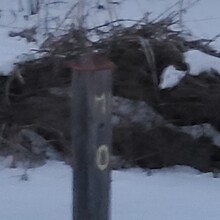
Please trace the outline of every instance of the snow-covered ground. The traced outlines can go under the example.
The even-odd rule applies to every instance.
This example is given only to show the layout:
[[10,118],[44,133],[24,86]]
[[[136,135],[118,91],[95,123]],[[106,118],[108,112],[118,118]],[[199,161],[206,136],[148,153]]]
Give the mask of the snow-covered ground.
[[160,82],[159,87],[162,89],[171,88],[178,85],[181,80],[188,74],[190,75],[197,76],[202,73],[205,72],[209,72],[213,70],[219,74],[220,74],[220,58],[212,56],[197,50],[190,50],[184,53],[185,58],[185,62],[187,63],[189,67],[189,71],[182,71],[176,70],[174,66],[169,66],[165,69],[160,78]]
[[[112,220],[144,220],[148,219],[155,220],[219,220],[220,216],[220,211],[219,207],[220,201],[220,179],[212,178],[212,174],[201,174],[191,168],[183,167],[172,168],[154,171],[150,177],[146,173],[139,169],[112,172]],[[22,169],[8,169],[0,167],[0,220],[46,220],[50,219],[57,220],[71,220],[72,204],[72,172],[69,166],[65,165],[61,162],[54,162],[50,161],[43,167],[32,169],[28,171],[29,181],[21,181],[19,176],[23,173]]]

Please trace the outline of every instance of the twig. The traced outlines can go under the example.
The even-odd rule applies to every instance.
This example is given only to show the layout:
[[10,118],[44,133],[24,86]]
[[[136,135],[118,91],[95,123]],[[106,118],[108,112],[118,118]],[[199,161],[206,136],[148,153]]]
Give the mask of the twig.
[[55,32],[59,30],[60,28],[70,15],[74,9],[78,6],[78,2],[74,4],[69,10],[66,14],[62,21],[60,23],[55,30]]
[[47,5],[60,4],[66,4],[68,2],[64,1],[55,1],[47,3]]
[[158,16],[154,19],[153,20],[152,22],[154,23],[155,22],[166,14],[166,13],[179,4],[179,1],[175,3],[168,8]]
[[220,33],[216,35],[211,39],[206,41],[208,41],[208,43],[204,45],[207,46],[211,44],[211,43],[215,41],[220,37]]
[[128,19],[118,19],[113,21],[107,22],[104,24],[96,26],[87,30],[88,31],[90,32],[91,31],[101,28],[106,27],[112,24],[120,22],[127,22],[125,21],[132,22],[137,22],[138,23],[142,20]]
[[180,3],[179,15],[179,19],[180,27],[183,28],[183,14],[185,11],[183,8],[183,6],[184,0],[180,0],[179,5]]

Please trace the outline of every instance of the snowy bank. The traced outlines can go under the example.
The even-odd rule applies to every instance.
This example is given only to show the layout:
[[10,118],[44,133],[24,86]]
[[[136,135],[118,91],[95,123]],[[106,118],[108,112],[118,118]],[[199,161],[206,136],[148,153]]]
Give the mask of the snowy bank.
[[174,68],[176,67],[171,66],[167,67],[163,72],[160,78],[160,82],[159,87],[161,89],[171,88],[178,85],[181,80],[188,74],[194,76],[198,76],[198,75],[206,72],[207,73],[214,71],[220,74],[220,58],[216,57],[210,55],[197,50],[191,50],[184,53],[185,61],[188,65],[189,70],[187,71],[179,71]]

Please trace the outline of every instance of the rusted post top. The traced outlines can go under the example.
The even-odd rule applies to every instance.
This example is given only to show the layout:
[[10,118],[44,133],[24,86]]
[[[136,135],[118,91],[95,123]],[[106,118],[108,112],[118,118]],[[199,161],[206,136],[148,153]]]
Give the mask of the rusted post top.
[[112,70],[116,67],[115,66],[105,55],[98,53],[94,53],[92,54],[84,54],[79,57],[76,59],[68,62],[68,67],[69,67],[74,70],[79,71],[92,71],[90,72],[105,70]]

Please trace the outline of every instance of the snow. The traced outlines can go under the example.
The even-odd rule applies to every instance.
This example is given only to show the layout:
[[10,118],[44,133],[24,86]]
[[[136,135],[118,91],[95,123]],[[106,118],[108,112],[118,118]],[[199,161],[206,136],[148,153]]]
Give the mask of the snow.
[[188,63],[190,67],[189,74],[192,75],[196,76],[200,74],[202,72],[214,70],[218,72],[220,75],[220,58],[219,58],[209,55],[197,50],[191,50],[185,53],[185,59],[186,63]]
[[145,128],[149,129],[156,125],[158,126],[166,124],[166,125],[169,123],[164,120],[162,116],[155,112],[146,102],[142,101],[137,101],[124,98],[115,96],[113,97],[112,106],[113,106],[112,111],[113,115],[112,116],[112,123],[114,126],[129,123],[137,123],[141,124],[145,126]]
[[[10,0],[10,4],[8,0],[1,0],[0,23],[0,46],[2,54],[0,61],[0,74],[5,75],[9,74],[13,68],[13,65],[21,54],[30,54],[34,50],[38,50],[42,42],[46,39],[48,32],[52,33],[56,36],[60,35],[73,25],[73,20],[75,24],[79,14],[79,9],[73,6],[78,1],[67,0],[63,1],[59,1],[55,4],[49,0],[44,2],[38,15],[29,15],[27,4],[30,1],[24,0]],[[110,4],[110,10],[107,10],[107,1],[93,0],[88,0],[84,12],[87,16],[86,24],[88,28],[118,19],[130,19],[139,20],[145,16],[145,21],[150,20],[156,20],[162,17],[161,15],[166,16],[170,15],[174,11],[180,11],[180,3],[175,0],[159,0],[155,1],[149,0],[118,0],[119,4]],[[184,26],[175,27],[173,28],[182,29],[187,33],[189,37],[194,39],[203,38],[214,39],[219,33],[218,28],[220,24],[219,10],[220,4],[219,0],[206,1],[185,0],[182,5],[188,9],[182,14],[182,18]],[[37,27],[36,42],[27,43],[26,40],[19,37],[9,38],[7,34],[11,31],[20,31],[26,28],[30,28],[34,26]],[[216,49],[220,49],[220,38],[218,38],[212,44]],[[128,26],[134,24],[131,20],[123,23]],[[96,7],[101,3],[105,9],[101,10]],[[23,4],[23,9],[19,7],[19,1]],[[91,39],[97,40],[96,36],[92,35]],[[71,9],[73,9],[69,15],[70,16],[66,16]]]
[[13,3],[9,4],[7,0],[1,0],[0,7],[1,5],[0,26],[0,40],[1,38],[0,45],[1,52],[0,67],[0,75],[7,75],[13,70],[14,64],[20,61],[20,57],[24,54],[29,54],[31,53],[31,49],[38,48],[38,46],[34,43],[27,43],[26,40],[16,37],[14,38],[8,37],[9,32],[13,30],[14,31],[20,31],[25,28],[28,27],[28,22],[24,23],[24,18],[20,19],[19,15],[15,13],[18,13],[18,8],[16,11],[16,6],[18,5],[18,1],[16,0],[12,0]]
[[199,124],[195,125],[187,126],[176,127],[176,129],[179,129],[181,131],[189,134],[195,138],[199,138],[203,136],[211,138],[212,141],[215,145],[220,147],[220,133],[211,125],[207,123],[202,123],[204,124]]
[[[112,220],[144,220],[148,219],[159,220],[169,220],[174,219],[183,220],[187,220],[191,219],[196,220],[206,219],[213,220],[218,220],[220,215],[220,211],[219,207],[220,199],[219,195],[220,191],[220,179],[212,178],[211,173],[202,174],[195,170],[187,167],[178,167],[155,170],[150,177],[147,173],[139,169],[116,171],[112,171],[112,190],[111,194],[112,200]],[[46,220],[51,219],[55,220],[66,219],[71,219],[72,207],[72,172],[70,167],[61,162],[49,161],[47,164],[39,168],[31,169],[28,172],[29,181],[21,181],[19,176],[23,173],[22,169],[9,169],[1,167],[0,172],[0,219],[5,220]]]
[[0,219],[5,220],[29,220],[27,219],[37,220],[41,219],[42,220],[51,219],[55,220],[62,219],[70,219],[71,213],[71,209],[70,211],[71,204],[70,200],[71,190],[70,186],[71,182],[71,175],[70,168],[66,166],[61,163],[57,163],[49,162],[46,166],[35,169],[29,170],[29,181],[21,181],[19,175],[23,174],[22,169],[1,169],[0,172],[1,179],[0,182],[1,187],[0,190]]
[[165,68],[160,78],[160,82],[159,87],[161,89],[172,88],[178,85],[179,83],[186,74],[186,72],[184,71],[180,71],[176,70],[174,66],[167,66],[169,67]]
[[[217,28],[220,24],[220,20],[219,11],[220,4],[219,0],[215,0],[209,1],[200,0],[198,4],[197,4],[193,7],[189,8],[189,9],[184,16],[184,21],[187,28],[191,31],[193,35],[198,37],[199,38],[210,39],[214,39],[218,34],[219,36],[219,29]],[[211,44],[215,49],[220,50],[220,38],[217,38],[216,41]]]
[[170,66],[165,69],[162,74],[160,78],[160,82],[159,87],[161,89],[172,88],[178,85],[179,83],[184,77],[187,74],[194,76],[197,76],[205,72],[209,72],[213,70],[219,74],[220,74],[220,58],[212,56],[197,50],[190,50],[184,53],[185,61],[189,66],[189,68],[188,72],[186,71],[180,71],[176,70],[174,66]]

